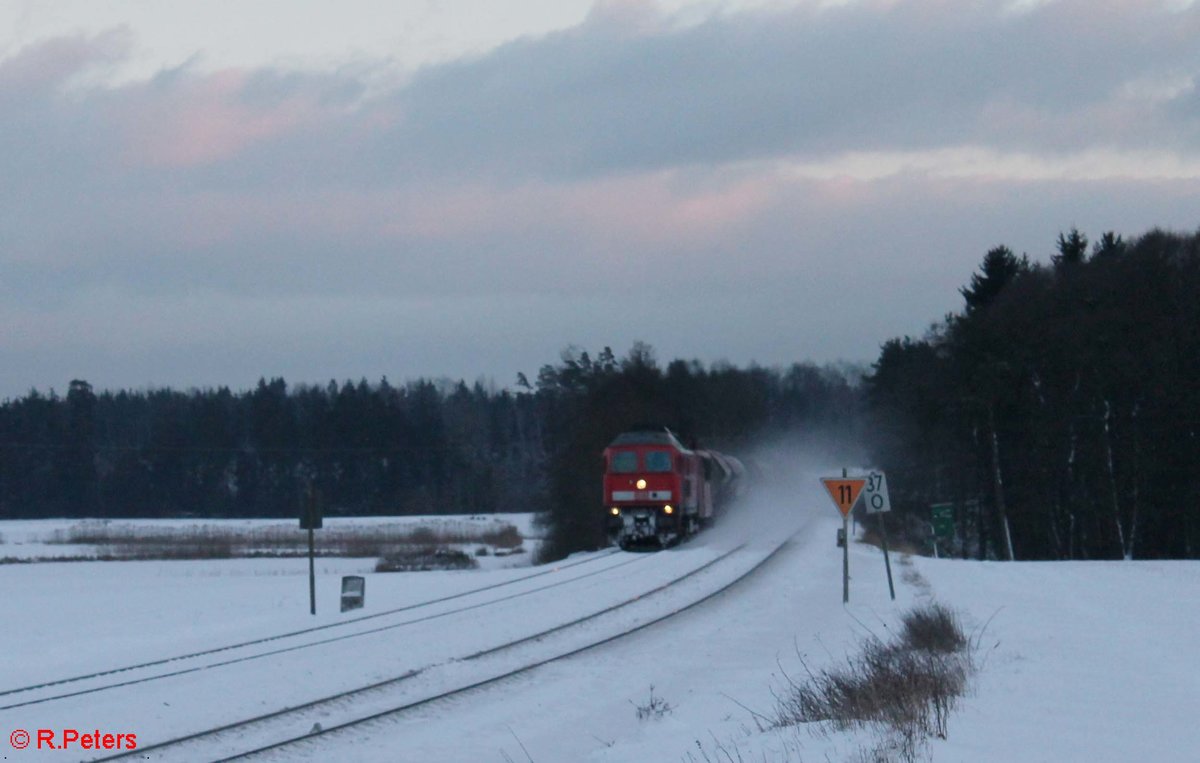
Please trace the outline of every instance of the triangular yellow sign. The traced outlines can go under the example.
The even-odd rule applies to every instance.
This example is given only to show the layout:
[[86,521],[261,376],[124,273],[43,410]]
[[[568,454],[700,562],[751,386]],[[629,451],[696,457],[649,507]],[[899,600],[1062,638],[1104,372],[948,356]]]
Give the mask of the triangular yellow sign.
[[821,478],[822,482],[833,501],[843,516],[848,516],[867,482],[865,478]]

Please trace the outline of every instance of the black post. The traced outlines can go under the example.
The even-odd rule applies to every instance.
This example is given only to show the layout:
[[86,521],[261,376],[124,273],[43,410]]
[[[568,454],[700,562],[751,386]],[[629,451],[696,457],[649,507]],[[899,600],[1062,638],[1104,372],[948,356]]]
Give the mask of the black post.
[[310,611],[311,615],[316,615],[315,586],[315,565],[314,530],[323,527],[321,501],[319,493],[315,490],[310,482],[305,489],[302,501],[300,524],[301,529],[306,529],[308,533],[308,539],[310,598]]
[[[849,511],[843,514],[843,532],[845,540],[843,547],[843,603],[846,604],[849,600],[849,574],[848,551],[850,539],[849,534]],[[847,477],[847,470],[843,467],[842,474],[843,479]]]
[[314,539],[314,531],[310,526],[308,533],[309,568],[310,576],[310,613],[315,616],[316,612],[315,587]]
[[888,541],[886,527],[886,513],[879,513],[880,524],[882,535],[882,544],[885,560],[885,564],[891,600],[895,601],[895,594],[892,574],[890,566],[890,561],[888,547]]

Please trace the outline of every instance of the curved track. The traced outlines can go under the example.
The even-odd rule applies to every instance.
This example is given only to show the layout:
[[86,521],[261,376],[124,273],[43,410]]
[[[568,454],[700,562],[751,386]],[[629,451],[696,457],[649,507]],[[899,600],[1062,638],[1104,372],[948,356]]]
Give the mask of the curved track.
[[[448,660],[409,669],[380,680],[306,702],[139,747],[136,751],[97,760],[147,757],[154,760],[234,759],[304,744],[489,685],[613,641],[680,614],[717,595],[755,572],[794,536],[764,548],[746,549],[746,543],[668,577],[663,583],[593,611]],[[670,558],[660,554],[635,558]]]
[[[646,557],[638,556],[612,561],[613,551],[506,581],[379,612],[340,621],[182,655],[1,691],[0,697],[19,694],[34,695],[0,705],[0,712],[223,667],[369,635],[489,606],[572,583],[636,563]],[[518,591],[457,607],[368,628],[353,628],[360,623],[431,608],[436,605],[525,583],[529,580],[601,560],[609,560],[604,566],[549,583],[522,588]],[[338,629],[346,632],[314,640],[303,637],[332,629]],[[131,674],[125,680],[88,685],[96,680],[119,674]],[[294,644],[262,650],[251,648],[285,641],[298,641]],[[199,658],[244,651],[236,657],[205,661]],[[74,690],[49,694],[43,690],[76,684]],[[166,665],[188,665],[170,670],[152,670]]]

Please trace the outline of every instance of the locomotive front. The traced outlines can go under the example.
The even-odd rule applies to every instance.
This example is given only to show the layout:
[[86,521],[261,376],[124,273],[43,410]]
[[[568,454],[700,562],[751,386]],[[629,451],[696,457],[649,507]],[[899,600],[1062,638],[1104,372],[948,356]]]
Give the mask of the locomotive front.
[[623,549],[638,546],[665,547],[696,530],[697,522],[694,499],[695,457],[667,430],[627,432],[619,436],[604,452],[606,467],[604,481],[604,500],[608,518],[609,533]]

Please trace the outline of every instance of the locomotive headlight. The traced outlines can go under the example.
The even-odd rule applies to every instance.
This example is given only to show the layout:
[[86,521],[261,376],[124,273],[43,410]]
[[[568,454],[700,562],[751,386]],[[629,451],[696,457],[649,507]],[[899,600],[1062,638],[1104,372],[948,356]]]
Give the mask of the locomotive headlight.
[[619,516],[620,514],[620,509],[617,507],[613,507],[609,510],[613,516]]
[[664,506],[664,513],[670,515],[671,513],[672,515],[674,510],[672,506],[668,504]]
[[647,483],[645,479],[638,479],[636,483],[637,489],[642,490],[646,489]]

